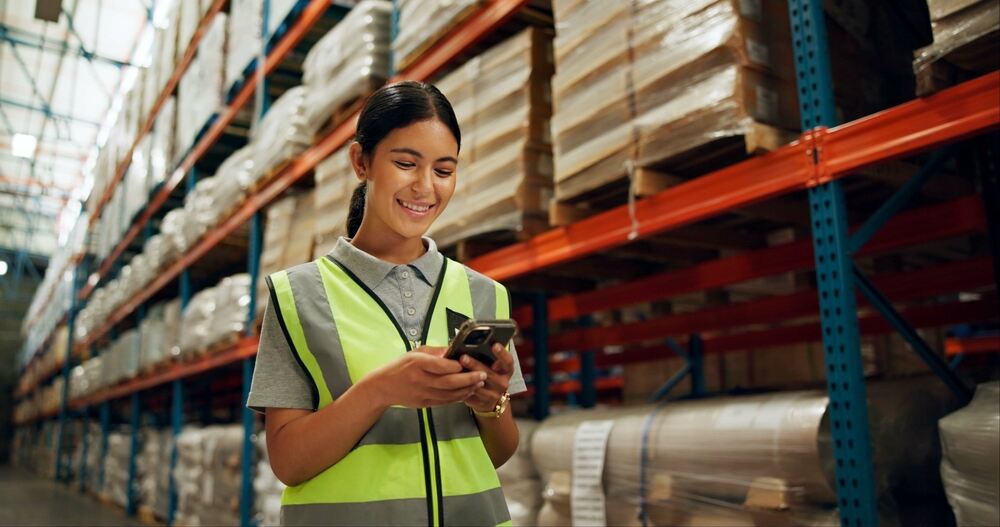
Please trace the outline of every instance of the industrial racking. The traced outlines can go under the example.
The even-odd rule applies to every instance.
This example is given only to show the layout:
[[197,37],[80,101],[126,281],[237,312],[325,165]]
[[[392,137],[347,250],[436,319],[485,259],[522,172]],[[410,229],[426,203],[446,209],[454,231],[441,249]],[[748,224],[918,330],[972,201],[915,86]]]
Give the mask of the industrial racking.
[[[704,392],[702,357],[706,354],[823,340],[833,418],[839,505],[843,524],[874,525],[878,522],[867,427],[867,407],[859,335],[898,331],[962,400],[971,396],[970,387],[933,353],[912,328],[998,319],[996,291],[976,301],[911,307],[899,314],[882,293],[895,300],[918,299],[996,283],[996,246],[992,256],[869,279],[852,263],[852,256],[896,251],[916,244],[991,228],[983,202],[971,196],[897,213],[947,155],[943,150],[864,223],[849,228],[842,179],[866,167],[922,153],[1000,128],[1000,72],[994,72],[926,98],[914,100],[855,121],[838,124],[834,116],[824,18],[820,0],[789,0],[804,131],[798,139],[773,151],[700,176],[638,201],[632,212],[624,205],[469,260],[466,264],[498,280],[513,280],[792,192],[808,192],[812,239],[761,249],[756,249],[596,290],[553,297],[538,292],[514,316],[532,337],[521,348],[525,373],[531,375],[534,417],[545,418],[552,392],[579,392],[581,406],[593,406],[600,388],[619,386],[621,379],[597,379],[597,368],[677,354],[685,358],[686,365],[659,392],[664,393],[690,375],[695,395]],[[287,189],[305,179],[317,164],[352,138],[356,114],[336,126],[261,188],[136,296],[114,312],[106,323],[82,342],[73,343],[74,316],[96,287],[119,270],[122,255],[148,234],[150,221],[196,180],[200,164],[225,137],[228,126],[241,119],[256,90],[267,92],[268,77],[321,19],[333,10],[328,0],[303,0],[278,35],[264,35],[270,45],[261,76],[250,70],[224,110],[213,119],[167,181],[157,190],[104,262],[93,262],[84,253],[71,259],[77,293],[63,323],[70,328],[70,357],[42,380],[60,373],[67,382],[72,364],[90,355],[99,340],[115,334],[120,324],[141,320],[146,303],[176,290],[185,306],[194,291],[193,271],[206,256],[234,237],[247,237],[247,269],[256,284],[261,246],[261,210]],[[141,408],[164,410],[175,435],[179,433],[185,414],[185,392],[214,389],[199,376],[224,371],[239,382],[217,383],[216,392],[241,388],[241,403],[246,400],[258,340],[252,329],[244,338],[220,352],[132,379],[80,399],[68,400],[65,388],[59,409],[33,420],[58,419],[56,473],[61,479],[66,461],[61,444],[66,422],[73,416],[90,416],[96,408],[106,438],[114,405],[127,409],[133,435],[133,460]],[[753,278],[816,268],[817,289],[615,326],[589,327],[585,317],[596,312],[718,287]],[[485,3],[394,79],[429,79],[506,23],[529,3],[525,0],[496,0]],[[803,312],[818,314],[821,322],[765,329],[735,336],[701,337],[702,333],[736,322],[764,323],[782,320]],[[243,485],[240,503],[242,524],[250,525],[252,436],[255,416],[244,407],[239,415],[244,425]],[[134,149],[181,77],[206,26],[206,17],[133,144]],[[949,340],[948,356],[998,350],[995,336]],[[89,219],[93,226],[128,167],[123,161]],[[580,379],[549,385],[552,372],[579,370]],[[549,336],[549,322],[578,321],[578,328]],[[611,344],[636,345],[615,356],[592,351]],[[549,355],[560,350],[577,353],[573,359],[550,363]],[[857,314],[860,299],[887,318]],[[248,327],[253,328],[256,290],[251,286]],[[225,9],[226,0],[216,0],[208,16]],[[666,342],[660,347],[638,347],[651,338]],[[254,109],[261,114],[267,110],[267,96]],[[171,491],[170,524],[176,504],[176,493]]]

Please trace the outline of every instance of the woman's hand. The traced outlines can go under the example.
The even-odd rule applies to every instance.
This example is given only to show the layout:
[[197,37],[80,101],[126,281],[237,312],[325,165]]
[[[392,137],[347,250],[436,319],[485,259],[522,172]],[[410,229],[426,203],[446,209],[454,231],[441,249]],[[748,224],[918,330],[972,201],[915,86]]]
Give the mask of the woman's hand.
[[514,370],[513,356],[502,344],[496,343],[491,347],[495,360],[492,366],[488,366],[468,355],[463,355],[460,360],[461,365],[472,372],[479,372],[486,375],[485,384],[475,390],[471,397],[465,400],[466,405],[476,411],[483,412],[492,412],[503,394],[508,391],[510,379]]
[[415,408],[423,408],[463,401],[473,395],[477,389],[483,388],[488,380],[488,374],[481,371],[465,371],[457,361],[442,358],[446,348],[427,347],[425,346],[408,353],[396,360],[372,372],[366,380],[374,389],[370,391],[379,399],[379,403],[385,407],[397,405]]

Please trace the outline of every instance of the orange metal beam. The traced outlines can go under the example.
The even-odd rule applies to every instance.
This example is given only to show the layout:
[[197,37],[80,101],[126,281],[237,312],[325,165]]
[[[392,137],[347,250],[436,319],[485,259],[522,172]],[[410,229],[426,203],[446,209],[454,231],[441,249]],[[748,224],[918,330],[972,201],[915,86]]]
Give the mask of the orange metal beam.
[[1000,353],[1000,335],[990,335],[992,336],[961,338],[950,338],[945,341],[945,349],[946,355],[951,356],[962,354],[989,353]]
[[624,205],[565,227],[554,229],[527,240],[472,260],[467,265],[497,280],[504,280],[625,244],[637,237],[644,237],[705,219],[724,211],[736,209],[782,194],[811,187],[846,175],[850,171],[885,160],[911,155],[933,147],[997,128],[1000,124],[1000,72],[996,72],[917,101],[913,101],[833,129],[807,132],[799,140],[779,149],[681,184],[638,202],[635,211],[639,225],[634,234],[628,208]]
[[232,347],[209,356],[190,362],[175,363],[163,371],[129,380],[116,386],[105,389],[88,396],[70,401],[69,406],[73,409],[77,409],[120,397],[142,390],[148,389],[176,379],[188,377],[206,372],[241,360],[256,355],[259,338],[258,336],[245,337]]
[[177,87],[181,78],[193,59],[201,39],[207,30],[212,18],[226,6],[229,0],[215,0],[200,22],[181,60],[175,68],[173,73],[151,109],[150,113],[125,156],[117,166],[115,174],[99,200],[89,220],[89,228],[93,226],[100,217],[103,209],[111,199],[115,189],[125,174],[127,168],[131,161],[132,154],[146,134],[150,131],[160,110],[165,102]]

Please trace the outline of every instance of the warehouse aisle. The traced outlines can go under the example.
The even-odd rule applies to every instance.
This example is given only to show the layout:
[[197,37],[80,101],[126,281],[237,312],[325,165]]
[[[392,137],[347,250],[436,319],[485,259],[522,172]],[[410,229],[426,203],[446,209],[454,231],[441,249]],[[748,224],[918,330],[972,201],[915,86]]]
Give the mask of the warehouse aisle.
[[93,498],[66,486],[19,469],[4,465],[0,469],[0,526],[99,525],[132,526],[146,525],[138,520],[128,518],[121,510],[111,506],[103,505]]

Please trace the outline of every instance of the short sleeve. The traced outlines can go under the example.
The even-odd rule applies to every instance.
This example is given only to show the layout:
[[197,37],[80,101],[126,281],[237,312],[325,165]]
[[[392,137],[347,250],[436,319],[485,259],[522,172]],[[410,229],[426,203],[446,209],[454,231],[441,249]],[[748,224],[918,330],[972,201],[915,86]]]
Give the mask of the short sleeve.
[[287,338],[282,330],[273,305],[269,302],[265,309],[259,344],[247,406],[254,411],[263,412],[265,408],[271,407],[315,410],[310,379],[297,360]]
[[527,391],[526,384],[522,374],[516,349],[512,339],[508,349],[512,356],[514,364],[514,371],[509,382],[508,393],[512,395]]

